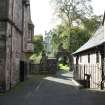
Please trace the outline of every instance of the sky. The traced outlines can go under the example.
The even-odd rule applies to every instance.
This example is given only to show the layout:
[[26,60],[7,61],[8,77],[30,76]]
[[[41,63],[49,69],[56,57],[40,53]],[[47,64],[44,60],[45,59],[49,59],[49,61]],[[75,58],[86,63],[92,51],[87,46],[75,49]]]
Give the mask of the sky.
[[[57,21],[55,17],[53,11],[54,13],[53,8],[52,10],[50,3],[49,5],[49,0],[30,0],[31,2],[31,17],[33,22],[35,26],[34,33],[36,35],[40,34],[44,34],[46,30],[47,31],[48,31],[54,27],[57,23]],[[104,13],[105,7],[105,0],[92,0],[92,4],[94,11],[95,14],[99,15]]]

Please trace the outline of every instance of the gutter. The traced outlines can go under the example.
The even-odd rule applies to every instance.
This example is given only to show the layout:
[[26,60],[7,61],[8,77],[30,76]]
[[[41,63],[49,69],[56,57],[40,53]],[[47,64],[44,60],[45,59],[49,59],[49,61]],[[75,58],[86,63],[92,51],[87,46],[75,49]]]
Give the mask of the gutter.
[[79,54],[85,52],[94,48],[95,50],[95,48],[98,49],[96,48],[104,44],[105,44],[105,42],[101,43],[101,44],[91,47],[90,48],[79,51],[78,50],[75,52],[71,54],[74,55],[74,56]]

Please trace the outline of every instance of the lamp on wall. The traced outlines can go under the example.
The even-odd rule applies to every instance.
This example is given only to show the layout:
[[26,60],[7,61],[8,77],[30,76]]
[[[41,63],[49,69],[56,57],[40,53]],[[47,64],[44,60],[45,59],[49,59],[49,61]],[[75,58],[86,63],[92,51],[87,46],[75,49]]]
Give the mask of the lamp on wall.
[[29,0],[23,0],[23,4],[27,7],[31,5],[30,4]]

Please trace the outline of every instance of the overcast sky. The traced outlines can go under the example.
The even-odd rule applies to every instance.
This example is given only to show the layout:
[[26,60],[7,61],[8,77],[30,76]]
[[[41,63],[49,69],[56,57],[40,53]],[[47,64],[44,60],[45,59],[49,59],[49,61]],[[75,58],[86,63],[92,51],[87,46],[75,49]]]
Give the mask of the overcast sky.
[[[35,26],[35,34],[44,34],[45,30],[47,30],[47,31],[51,29],[53,26],[54,28],[55,22],[56,24],[55,18],[53,14],[53,11],[49,3],[49,0],[30,0],[31,2],[31,12],[32,20]],[[105,0],[91,0],[93,1],[92,4],[95,14],[100,15],[98,14],[103,14],[105,9]]]

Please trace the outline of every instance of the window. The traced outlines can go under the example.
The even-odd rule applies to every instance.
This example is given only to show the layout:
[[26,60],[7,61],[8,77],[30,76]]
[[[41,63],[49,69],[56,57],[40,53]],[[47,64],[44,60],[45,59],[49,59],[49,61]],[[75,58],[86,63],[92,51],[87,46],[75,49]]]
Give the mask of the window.
[[90,54],[88,54],[88,63],[90,63]]
[[34,33],[33,30],[34,30],[33,25],[29,23],[28,26],[28,35],[27,39],[30,41],[32,41],[32,37]]
[[96,63],[99,63],[99,54],[100,53],[96,52]]

